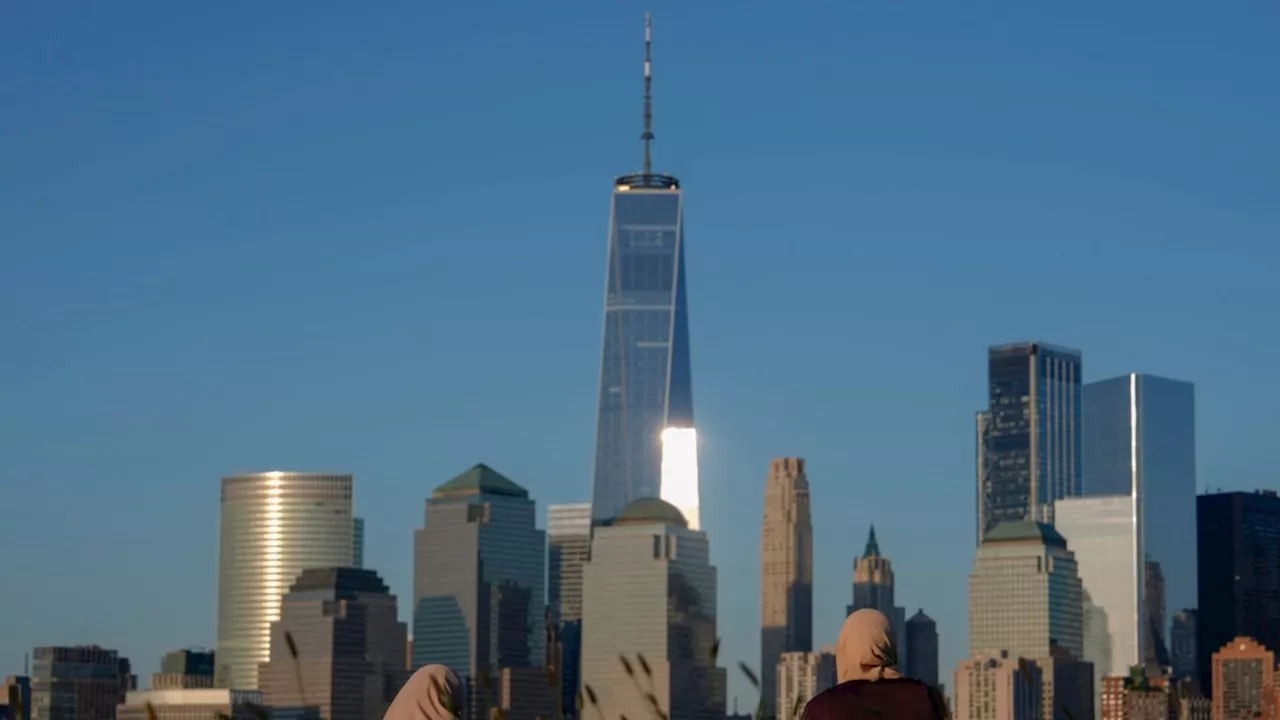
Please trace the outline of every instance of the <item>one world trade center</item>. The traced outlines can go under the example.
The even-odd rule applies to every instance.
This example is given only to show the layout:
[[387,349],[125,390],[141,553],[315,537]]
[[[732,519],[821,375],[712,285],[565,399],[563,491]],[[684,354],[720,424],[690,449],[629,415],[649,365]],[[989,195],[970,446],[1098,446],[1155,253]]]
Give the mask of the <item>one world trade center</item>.
[[692,529],[698,526],[697,436],[694,430],[681,190],[677,177],[651,171],[652,118],[650,44],[652,27],[646,15],[644,81],[643,171],[615,178],[608,235],[608,258],[591,516],[598,523],[613,517],[632,500],[660,496],[682,510]]

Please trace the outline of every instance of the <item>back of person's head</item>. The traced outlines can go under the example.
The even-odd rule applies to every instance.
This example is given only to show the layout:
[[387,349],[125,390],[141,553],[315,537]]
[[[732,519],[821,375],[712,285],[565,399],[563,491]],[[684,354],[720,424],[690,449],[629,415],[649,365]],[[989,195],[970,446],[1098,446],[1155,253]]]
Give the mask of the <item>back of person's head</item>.
[[452,670],[443,665],[426,665],[415,672],[399,692],[384,715],[384,720],[453,720],[462,716],[464,711],[464,699],[460,680]]
[[836,649],[836,658],[838,681],[895,679],[901,677],[897,667],[897,654],[891,627],[885,615],[877,610],[868,608],[856,611],[848,616],[839,634]]

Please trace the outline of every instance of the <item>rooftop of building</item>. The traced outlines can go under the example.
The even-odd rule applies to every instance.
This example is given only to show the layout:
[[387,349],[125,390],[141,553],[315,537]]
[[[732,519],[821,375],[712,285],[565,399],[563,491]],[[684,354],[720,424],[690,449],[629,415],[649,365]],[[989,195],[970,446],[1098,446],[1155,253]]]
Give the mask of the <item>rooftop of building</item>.
[[921,623],[936,624],[934,620],[931,618],[921,608],[906,622],[911,623],[919,624]]
[[433,491],[432,498],[487,494],[524,498],[528,498],[528,491],[513,481],[484,464],[480,463],[439,486]]
[[636,173],[616,177],[614,181],[615,191],[624,192],[635,190],[674,190],[679,189],[679,180],[674,176],[657,173]]
[[983,537],[982,545],[997,543],[1022,543],[1033,542],[1048,546],[1066,548],[1067,544],[1065,539],[1050,525],[1028,521],[1006,521],[995,526]]
[[997,345],[989,346],[989,356],[1006,355],[1024,353],[1037,354],[1041,351],[1078,357],[1082,355],[1081,351],[1064,346],[1056,345],[1039,341],[1024,341]]
[[658,498],[642,498],[632,502],[622,509],[610,524],[614,526],[625,525],[635,525],[668,524],[684,528],[688,527],[686,519],[681,511],[672,504]]
[[366,569],[347,567],[305,569],[291,587],[289,593],[322,590],[333,590],[338,597],[352,597],[357,593],[389,593],[389,588],[375,571]]

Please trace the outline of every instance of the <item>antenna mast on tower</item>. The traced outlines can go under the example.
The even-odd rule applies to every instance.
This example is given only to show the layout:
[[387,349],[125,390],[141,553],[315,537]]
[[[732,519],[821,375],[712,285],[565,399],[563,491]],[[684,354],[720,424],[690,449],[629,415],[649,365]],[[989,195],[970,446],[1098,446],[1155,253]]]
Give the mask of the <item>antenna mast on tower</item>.
[[644,157],[642,173],[646,178],[651,175],[651,162],[650,145],[654,135],[652,131],[651,80],[651,14],[646,11],[645,20],[645,48],[644,71],[644,130],[641,137],[644,143]]

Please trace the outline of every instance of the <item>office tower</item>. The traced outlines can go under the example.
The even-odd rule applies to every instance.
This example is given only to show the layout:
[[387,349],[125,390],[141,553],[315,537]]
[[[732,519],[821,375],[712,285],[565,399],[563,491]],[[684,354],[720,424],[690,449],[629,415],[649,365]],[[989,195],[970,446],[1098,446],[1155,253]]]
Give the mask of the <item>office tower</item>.
[[397,600],[375,571],[346,567],[308,569],[302,572],[282,600],[280,619],[271,624],[270,659],[259,670],[264,703],[274,707],[317,706],[325,720],[360,720],[382,716],[407,677],[401,660],[408,628],[397,619]]
[[206,677],[212,678],[215,673],[215,654],[212,650],[190,648],[173,651],[165,654],[161,661],[161,674]]
[[[116,708],[116,720],[206,720],[225,716],[233,720],[256,720],[261,717],[262,693],[257,691],[204,688],[170,688],[128,692],[124,702]],[[283,714],[274,711],[272,718],[284,718]]]
[[590,552],[591,529],[591,505],[587,503],[574,504],[549,505],[547,509],[548,577],[548,608],[556,621],[580,621],[582,613],[582,570]]
[[4,691],[0,698],[0,719],[7,720],[31,720],[31,686],[30,677],[24,676],[7,676],[4,685]]
[[853,603],[847,607],[847,614],[866,608],[876,609],[883,613],[890,622],[898,652],[899,667],[905,668],[908,661],[908,649],[905,643],[905,609],[894,605],[894,576],[890,560],[882,555],[872,525],[862,557],[855,558],[853,577]]
[[120,657],[116,651],[92,645],[69,647],[36,647],[33,652],[30,678],[31,720],[115,720],[117,705],[124,701],[126,693],[133,688],[133,679],[130,674],[128,660]]
[[775,680],[776,686],[773,694],[776,699],[776,720],[799,720],[808,701],[823,691],[835,685],[837,678],[835,658],[833,654],[801,651],[788,651],[780,654],[775,664]]
[[[1145,374],[1135,373],[1084,385],[1084,455],[1086,462],[1084,494],[1090,496],[1122,496],[1132,499],[1131,534],[1135,537],[1139,579],[1138,592],[1140,655],[1127,665],[1153,662],[1167,667],[1170,663],[1166,605],[1178,608],[1196,605],[1197,557],[1191,529],[1195,524],[1196,481],[1194,384]],[[1080,556],[1073,537],[1067,534],[1067,540]]]
[[1250,637],[1236,637],[1214,652],[1211,659],[1212,675],[1212,715],[1214,719],[1231,720],[1260,717],[1264,706],[1265,691],[1273,686],[1275,667],[1274,653]]
[[955,672],[956,693],[954,711],[955,720],[1038,720],[1041,716],[1042,674],[1038,664],[1013,657],[1005,650],[989,654],[979,654],[959,662]]
[[643,674],[636,667],[642,655],[653,679],[653,692],[659,709],[666,717],[693,720],[720,720],[725,712],[726,675],[712,656],[716,637],[717,575],[709,560],[709,545],[705,533],[688,529],[684,515],[670,503],[654,498],[636,500],[621,511],[612,523],[595,529],[590,559],[584,569],[584,606],[581,668],[583,688],[590,687],[598,700],[598,711],[588,707],[583,713],[608,718],[649,718],[653,709],[618,659],[625,656],[637,675]]
[[160,671],[152,675],[150,690],[170,689],[197,689],[214,687],[215,669],[215,653],[209,650],[197,649],[182,649],[167,653],[162,658]]
[[[774,717],[775,693],[780,686],[774,676],[782,653],[798,652],[805,653],[812,649],[813,532],[810,517],[810,499],[804,459],[799,458],[779,458],[771,461],[765,487],[762,531],[761,570],[761,691],[764,717]],[[790,706],[776,705],[779,714]]]
[[[1047,714],[1067,703],[1076,705],[1071,714],[1083,718],[1077,704],[1084,702],[1092,714],[1093,701],[1092,666],[1079,661],[1083,653],[1082,614],[1082,591],[1074,557],[1062,536],[1049,525],[1025,521],[1004,522],[989,531],[978,549],[969,583],[969,635],[971,656],[1007,651],[1009,656],[1034,661],[1041,666],[1044,695],[1041,707]],[[1077,678],[1081,665],[1090,677]],[[1082,683],[1085,690],[1076,693]]]
[[1171,627],[1171,661],[1174,678],[1188,678],[1195,677],[1196,655],[1197,611],[1192,608],[1183,610],[1173,616]]
[[218,608],[215,685],[244,691],[258,689],[258,666],[270,658],[270,623],[279,619],[280,599],[303,570],[318,567],[349,566],[354,560],[353,477],[349,475],[285,472],[269,472],[231,476],[222,479],[219,545]]
[[556,688],[549,687],[545,669],[541,667],[525,667],[511,668],[502,668],[497,679],[495,691],[497,707],[502,710],[505,720],[544,720],[557,717],[556,713],[557,707]]
[[583,591],[582,582],[583,567],[589,556],[591,537],[591,505],[587,503],[548,506],[547,523],[548,553],[548,612],[558,649],[556,658],[561,688],[561,711],[567,714],[576,714],[575,699],[579,684],[579,666]]
[[[650,26],[646,16],[644,127],[644,160],[642,172],[615,178],[609,228],[602,357],[598,400],[597,437],[592,499],[593,517],[598,523],[611,518],[630,502],[639,498],[662,497],[674,502],[695,529],[697,522],[684,505],[691,498],[696,507],[696,434],[694,425],[681,192],[678,178],[652,172],[650,161],[651,122],[650,103]],[[680,431],[669,435],[672,477],[663,482],[664,432],[670,428]]]
[[853,584],[853,601],[846,614],[851,614],[857,610],[867,608],[877,609],[892,621],[894,612],[894,581],[892,565],[889,559],[881,554],[873,526],[872,525],[863,554],[854,560]]
[[1131,667],[1142,663],[1144,656],[1143,643],[1149,636],[1141,622],[1145,573],[1142,569],[1136,503],[1133,497],[1127,494],[1062,499],[1056,505],[1056,529],[1066,541],[1075,558],[1082,587],[1082,659],[1093,665],[1095,698],[1100,703],[1103,677],[1111,676],[1127,676]]
[[413,668],[440,662],[458,673],[468,697],[466,720],[485,720],[489,717],[490,693],[503,668],[539,667],[543,664],[546,614],[544,588],[546,549],[545,533],[536,528],[536,506],[524,488],[481,463],[436,488],[426,502],[423,528],[415,532],[415,590]]
[[908,662],[905,666],[907,676],[927,683],[932,686],[937,686],[939,679],[939,643],[936,623],[920,609],[905,625],[905,640],[902,641],[907,649]]
[[364,568],[365,528],[364,518],[355,517],[353,520],[353,559],[350,567],[359,568]]
[[1237,637],[1251,637],[1267,648],[1280,647],[1280,541],[1280,499],[1274,491],[1261,490],[1253,493],[1235,492],[1198,496],[1196,522],[1198,565],[1197,640],[1198,672],[1204,693],[1209,696],[1211,689],[1210,655]]
[[988,408],[977,416],[979,441],[977,541],[1000,522],[1025,520],[1053,524],[1053,503],[1058,499],[1082,494],[1082,474],[1081,355],[1078,351],[1042,343],[1032,342],[990,347],[988,354]]

